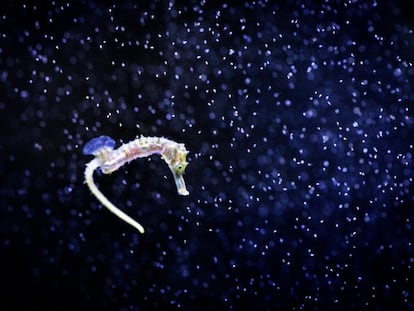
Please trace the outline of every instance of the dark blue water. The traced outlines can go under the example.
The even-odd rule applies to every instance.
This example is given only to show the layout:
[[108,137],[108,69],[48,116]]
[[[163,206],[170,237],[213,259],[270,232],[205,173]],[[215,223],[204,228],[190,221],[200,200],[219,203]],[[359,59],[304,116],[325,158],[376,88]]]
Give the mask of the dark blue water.
[[[322,4],[309,1],[292,1],[282,5],[272,1],[223,2],[215,1],[139,1],[95,1],[21,3],[7,0],[0,10],[0,202],[1,310],[238,310],[249,308],[264,310],[411,310],[414,306],[414,190],[413,186],[414,126],[414,19],[409,1],[326,1]],[[83,182],[83,170],[92,157],[81,154],[87,140],[108,134],[119,146],[139,135],[163,136],[185,144],[190,153],[185,177],[190,194],[187,198],[178,195],[167,165],[157,156],[136,160],[110,175],[95,174],[98,185],[111,201],[147,228],[143,236],[102,207]]]

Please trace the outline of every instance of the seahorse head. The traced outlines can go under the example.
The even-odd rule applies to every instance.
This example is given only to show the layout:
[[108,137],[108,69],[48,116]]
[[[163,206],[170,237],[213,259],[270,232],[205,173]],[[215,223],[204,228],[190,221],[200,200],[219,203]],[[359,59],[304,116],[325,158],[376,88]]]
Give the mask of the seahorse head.
[[163,159],[166,161],[173,175],[177,189],[177,190],[180,195],[188,195],[189,193],[186,187],[183,175],[188,164],[186,160],[186,156],[188,152],[183,144],[170,144],[172,145],[167,147],[163,150],[162,155]]

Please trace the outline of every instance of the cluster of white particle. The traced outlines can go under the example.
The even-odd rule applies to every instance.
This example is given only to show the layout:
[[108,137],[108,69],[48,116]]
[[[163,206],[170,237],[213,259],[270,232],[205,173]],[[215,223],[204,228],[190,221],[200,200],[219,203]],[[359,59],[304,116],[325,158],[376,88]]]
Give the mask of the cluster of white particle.
[[[6,129],[1,141],[4,179],[0,198],[10,219],[4,218],[4,232],[15,234],[36,254],[35,239],[45,242],[40,260],[33,260],[34,285],[49,270],[54,277],[43,284],[66,293],[62,284],[79,285],[79,278],[72,278],[73,272],[81,276],[82,286],[78,294],[86,305],[104,309],[134,308],[145,309],[190,309],[205,298],[205,308],[239,309],[252,300],[262,309],[329,309],[339,306],[349,309],[370,309],[392,301],[396,309],[412,309],[413,235],[414,152],[413,131],[414,26],[403,7],[394,2],[325,0],[322,4],[296,1],[283,4],[265,0],[232,2],[155,0],[103,3],[98,1],[58,2],[31,4],[10,3],[0,15],[0,81],[3,87],[0,102],[0,117]],[[189,151],[188,185],[191,195],[184,200],[176,195],[168,170],[158,157],[149,156],[119,169],[110,176],[95,179],[116,205],[125,203],[128,213],[148,224],[148,235],[138,237],[108,217],[107,231],[93,229],[100,205],[83,189],[84,157],[80,154],[87,137],[97,137],[105,133],[112,137],[165,136],[184,143]],[[11,245],[13,238],[7,238],[3,245]]]

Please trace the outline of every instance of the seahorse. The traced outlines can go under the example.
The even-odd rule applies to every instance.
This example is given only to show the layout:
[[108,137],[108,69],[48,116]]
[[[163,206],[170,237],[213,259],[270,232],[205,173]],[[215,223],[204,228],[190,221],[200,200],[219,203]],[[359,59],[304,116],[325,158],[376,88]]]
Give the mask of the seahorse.
[[137,158],[146,157],[155,154],[160,154],[170,169],[173,175],[178,194],[184,196],[189,195],[183,176],[185,170],[188,164],[186,157],[188,152],[184,144],[180,143],[161,137],[146,137],[142,136],[128,143],[124,144],[118,148],[114,149],[116,142],[110,137],[104,135],[93,139],[86,143],[83,149],[83,154],[96,156],[86,166],[84,174],[86,183],[93,195],[110,211],[127,223],[136,228],[139,232],[144,233],[145,231],[143,226],[118,208],[106,198],[96,185],[93,179],[93,174],[95,170],[99,168],[105,174],[110,174],[125,164]]

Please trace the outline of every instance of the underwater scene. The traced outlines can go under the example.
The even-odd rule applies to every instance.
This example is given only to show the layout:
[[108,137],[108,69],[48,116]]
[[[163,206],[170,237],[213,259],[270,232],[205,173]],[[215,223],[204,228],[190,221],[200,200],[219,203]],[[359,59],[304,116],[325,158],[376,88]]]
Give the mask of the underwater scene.
[[345,1],[209,1],[5,1],[0,6],[0,300],[0,310],[247,310],[412,310],[414,306],[414,7],[410,1],[349,0]]

